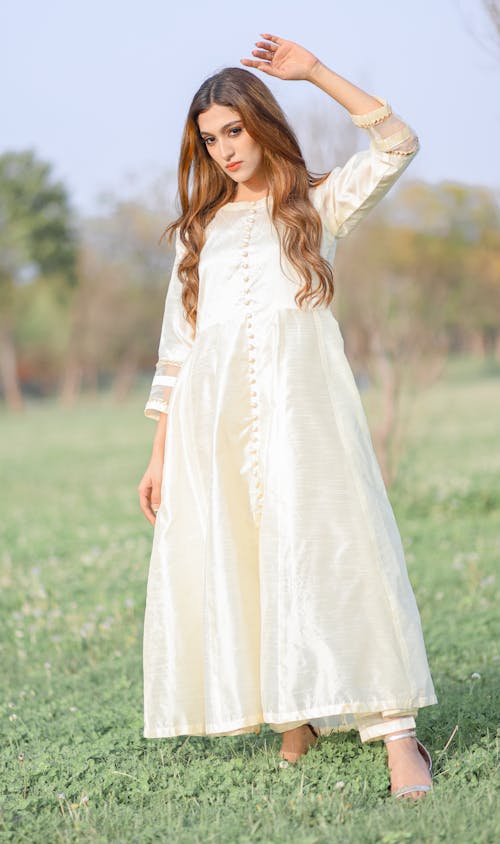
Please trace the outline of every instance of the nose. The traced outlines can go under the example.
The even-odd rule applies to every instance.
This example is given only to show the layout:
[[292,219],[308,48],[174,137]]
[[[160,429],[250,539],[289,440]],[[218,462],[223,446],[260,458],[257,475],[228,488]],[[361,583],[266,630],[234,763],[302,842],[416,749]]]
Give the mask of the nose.
[[231,140],[227,138],[220,138],[220,151],[221,155],[224,160],[229,161],[232,156],[233,156],[234,152],[234,148]]

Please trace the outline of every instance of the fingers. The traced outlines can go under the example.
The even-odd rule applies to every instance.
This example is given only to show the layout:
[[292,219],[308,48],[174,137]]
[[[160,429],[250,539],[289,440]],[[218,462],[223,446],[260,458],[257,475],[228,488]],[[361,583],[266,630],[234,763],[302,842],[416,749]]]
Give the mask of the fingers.
[[278,45],[272,43],[266,42],[258,41],[254,43],[258,49],[252,50],[252,55],[267,61],[272,61],[277,52],[279,48]]
[[[266,42],[258,41],[254,43],[256,47],[263,49],[272,57],[276,52],[279,48],[278,46],[272,43]],[[255,53],[255,50],[252,52]]]
[[274,54],[269,51],[265,50],[253,50],[251,54],[255,56],[258,58],[268,61],[272,61]]
[[155,521],[155,515],[151,507],[148,493],[139,487],[139,498],[140,506],[141,510],[146,518],[150,523],[154,525]]
[[246,66],[255,68],[268,73],[268,69],[272,65],[268,62],[257,61],[248,59],[240,59],[240,62]]
[[257,49],[252,50],[252,55],[259,60],[245,59],[239,59],[244,66],[255,68],[271,75],[275,76],[277,75],[272,65],[273,60],[280,46],[286,43],[285,40],[273,35],[261,33],[261,35],[267,41],[256,41],[255,45]]
[[270,62],[254,61],[247,59],[240,59],[240,62],[246,66],[255,68],[263,72],[273,76],[277,76]]
[[160,504],[160,496],[157,485],[155,487],[150,479],[143,479],[138,487],[140,508],[147,520],[154,526],[156,519],[156,512],[159,508]]
[[256,42],[256,46],[263,49],[253,49],[251,54],[261,61],[257,61],[248,59],[241,59],[240,61],[248,66],[257,67],[258,69],[263,60],[264,61],[271,63],[275,54],[274,50],[278,49],[272,45],[268,45],[274,48],[269,50],[264,42]]
[[140,507],[146,519],[154,526],[156,519],[156,515],[151,507],[148,499],[140,495]]
[[284,43],[284,39],[278,37],[274,35],[267,33],[261,33],[261,36],[267,40],[270,41],[274,42],[278,46]]

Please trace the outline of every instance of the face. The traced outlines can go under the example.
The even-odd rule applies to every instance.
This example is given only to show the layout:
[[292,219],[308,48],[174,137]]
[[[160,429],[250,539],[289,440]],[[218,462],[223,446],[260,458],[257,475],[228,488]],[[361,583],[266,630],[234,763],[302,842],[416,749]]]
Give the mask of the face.
[[209,109],[199,115],[198,124],[200,134],[209,154],[222,170],[236,182],[258,184],[263,178],[263,164],[262,147],[247,133],[238,111],[214,103]]

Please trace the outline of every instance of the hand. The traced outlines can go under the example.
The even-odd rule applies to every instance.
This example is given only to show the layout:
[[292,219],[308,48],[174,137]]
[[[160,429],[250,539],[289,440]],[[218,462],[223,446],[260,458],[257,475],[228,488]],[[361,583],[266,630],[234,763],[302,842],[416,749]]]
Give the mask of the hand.
[[161,500],[161,491],[163,468],[163,460],[153,455],[147,468],[145,473],[138,486],[140,505],[142,511],[149,522],[154,525],[156,521],[156,511],[159,509]]
[[240,59],[241,63],[249,67],[253,67],[269,75],[285,80],[310,80],[314,69],[321,64],[320,60],[310,52],[295,42],[283,39],[270,34],[261,34],[267,40],[255,42],[257,49],[252,50],[252,54],[260,60]]

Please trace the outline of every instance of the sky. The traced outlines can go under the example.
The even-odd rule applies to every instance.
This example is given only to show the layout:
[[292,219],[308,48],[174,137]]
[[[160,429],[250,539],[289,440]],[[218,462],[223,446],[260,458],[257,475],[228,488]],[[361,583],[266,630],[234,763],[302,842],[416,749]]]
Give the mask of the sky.
[[[410,177],[436,183],[445,179],[500,188],[500,50],[481,9],[481,0],[421,0],[417,3],[325,0],[209,0],[177,0],[3,0],[0,13],[0,151],[31,149],[53,165],[55,176],[66,183],[75,209],[83,215],[97,213],[107,196],[125,197],[175,171],[183,126],[191,98],[204,79],[224,66],[240,66],[239,58],[248,57],[261,32],[269,32],[302,44],[336,72],[373,95],[386,99],[418,134],[422,148],[402,178]],[[312,107],[331,117],[340,130],[351,119],[340,104],[306,81],[282,81],[260,73],[293,122]],[[358,129],[360,147],[369,143],[366,131]],[[331,167],[344,162],[335,159],[333,139]]]

